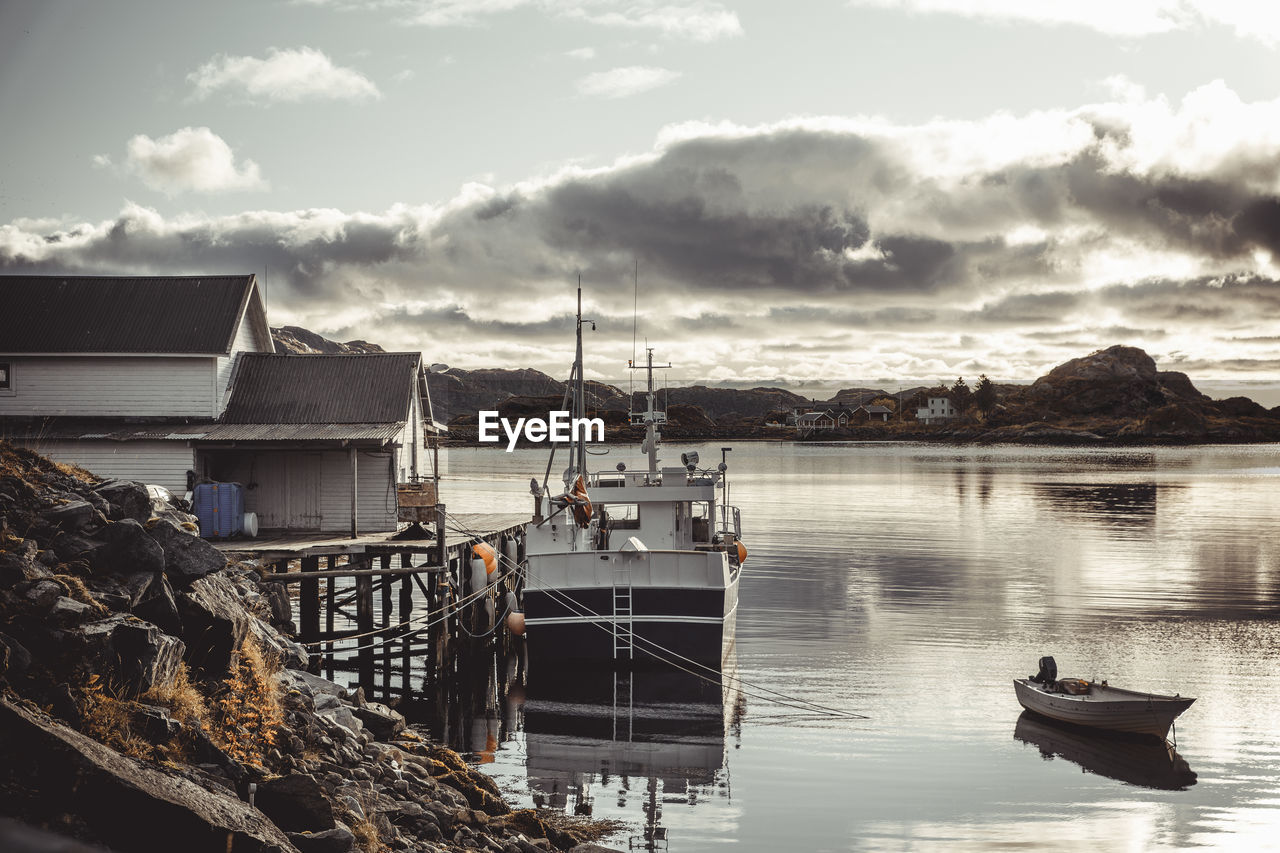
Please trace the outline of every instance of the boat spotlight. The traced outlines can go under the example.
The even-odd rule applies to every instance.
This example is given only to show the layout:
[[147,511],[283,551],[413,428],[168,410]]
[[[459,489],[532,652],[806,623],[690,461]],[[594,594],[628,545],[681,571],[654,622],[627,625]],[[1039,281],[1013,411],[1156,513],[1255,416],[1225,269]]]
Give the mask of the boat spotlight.
[[699,454],[695,451],[690,451],[681,454],[681,463],[691,470],[695,468],[699,460]]
[[624,472],[626,469],[626,465],[622,462],[618,462],[615,469],[619,472]]

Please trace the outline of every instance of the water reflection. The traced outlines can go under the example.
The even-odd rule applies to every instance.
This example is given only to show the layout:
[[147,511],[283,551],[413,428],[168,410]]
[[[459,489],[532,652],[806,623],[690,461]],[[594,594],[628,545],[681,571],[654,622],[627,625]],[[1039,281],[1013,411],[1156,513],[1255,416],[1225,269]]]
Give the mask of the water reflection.
[[1081,766],[1082,770],[1141,787],[1163,790],[1183,790],[1195,784],[1198,777],[1170,743],[1149,738],[1129,737],[1120,734],[1085,730],[1051,721],[1025,710],[1017,721],[1014,732],[1015,739],[1039,747],[1040,755],[1048,761],[1058,756]]
[[1052,508],[1085,517],[1092,521],[1114,526],[1149,527],[1156,521],[1158,487],[1156,483],[1123,482],[1119,483],[1038,483],[1034,485],[1035,494]]
[[639,826],[627,840],[630,849],[665,849],[669,828],[664,824],[663,809],[674,804],[696,805],[700,800],[731,797],[726,736],[736,734],[746,704],[733,676],[736,669],[731,660],[726,677],[696,675],[675,670],[624,672],[592,671],[569,673],[529,685],[520,710],[525,748],[525,770],[534,805],[582,815],[607,814]]

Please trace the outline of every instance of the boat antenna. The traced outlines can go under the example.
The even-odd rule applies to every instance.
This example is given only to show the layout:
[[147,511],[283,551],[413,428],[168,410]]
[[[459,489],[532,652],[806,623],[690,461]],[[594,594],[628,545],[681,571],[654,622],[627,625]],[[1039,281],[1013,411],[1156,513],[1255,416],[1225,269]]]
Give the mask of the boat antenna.
[[[583,373],[583,355],[582,330],[584,322],[589,323],[595,330],[595,322],[591,320],[584,320],[582,316],[582,301],[581,274],[578,278],[577,303],[575,371],[576,375],[573,415],[574,419],[585,419],[586,413],[584,380]],[[575,462],[578,474],[586,479],[586,435],[588,431],[584,430],[579,434],[575,449]]]
[[[633,351],[631,365],[635,365],[638,318],[638,256],[635,260],[633,283]],[[629,382],[628,411],[630,412],[633,406],[634,392],[634,371],[629,371]]]

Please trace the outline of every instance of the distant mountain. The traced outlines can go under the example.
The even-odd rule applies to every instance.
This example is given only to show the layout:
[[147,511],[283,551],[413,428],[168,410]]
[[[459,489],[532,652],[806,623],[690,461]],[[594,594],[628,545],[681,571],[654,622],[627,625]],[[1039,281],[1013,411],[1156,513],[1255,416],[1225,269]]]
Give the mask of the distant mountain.
[[271,327],[272,337],[278,352],[298,354],[383,353],[384,349],[378,345],[361,340],[355,340],[343,343],[331,340],[304,328],[295,326]]
[[[521,411],[540,408],[543,412],[559,408],[565,389],[565,383],[535,369],[485,369],[467,370],[452,368],[444,372],[429,375],[429,386],[434,410],[438,419],[452,422],[460,419],[474,421],[481,410],[502,410],[509,402]],[[626,411],[626,395],[614,386],[589,380],[584,382],[588,409]]]

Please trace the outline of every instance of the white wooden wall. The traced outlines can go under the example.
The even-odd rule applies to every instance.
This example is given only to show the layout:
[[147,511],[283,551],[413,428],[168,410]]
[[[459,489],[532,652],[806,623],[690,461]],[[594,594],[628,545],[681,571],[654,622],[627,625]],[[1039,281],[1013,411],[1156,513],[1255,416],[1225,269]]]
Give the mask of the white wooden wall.
[[215,359],[210,357],[51,356],[11,357],[0,354],[0,360],[13,363],[14,395],[0,395],[0,416],[166,417],[212,417],[215,412]]
[[[358,533],[393,531],[396,527],[396,513],[395,480],[390,464],[397,456],[393,450],[375,454],[360,451],[358,461]],[[323,520],[322,530],[329,532],[347,532],[350,528],[350,461],[345,451],[327,451],[322,454],[322,478],[321,513]]]
[[101,477],[126,479],[164,486],[181,498],[186,490],[186,472],[193,467],[193,451],[187,443],[182,441],[139,441],[123,442],[103,440],[57,441],[27,441],[25,445],[57,462],[74,463]]
[[227,393],[236,358],[242,352],[269,352],[267,342],[259,340],[253,329],[253,325],[246,311],[240,322],[230,355],[217,358],[216,373],[216,407],[212,416],[220,416],[227,402]]

